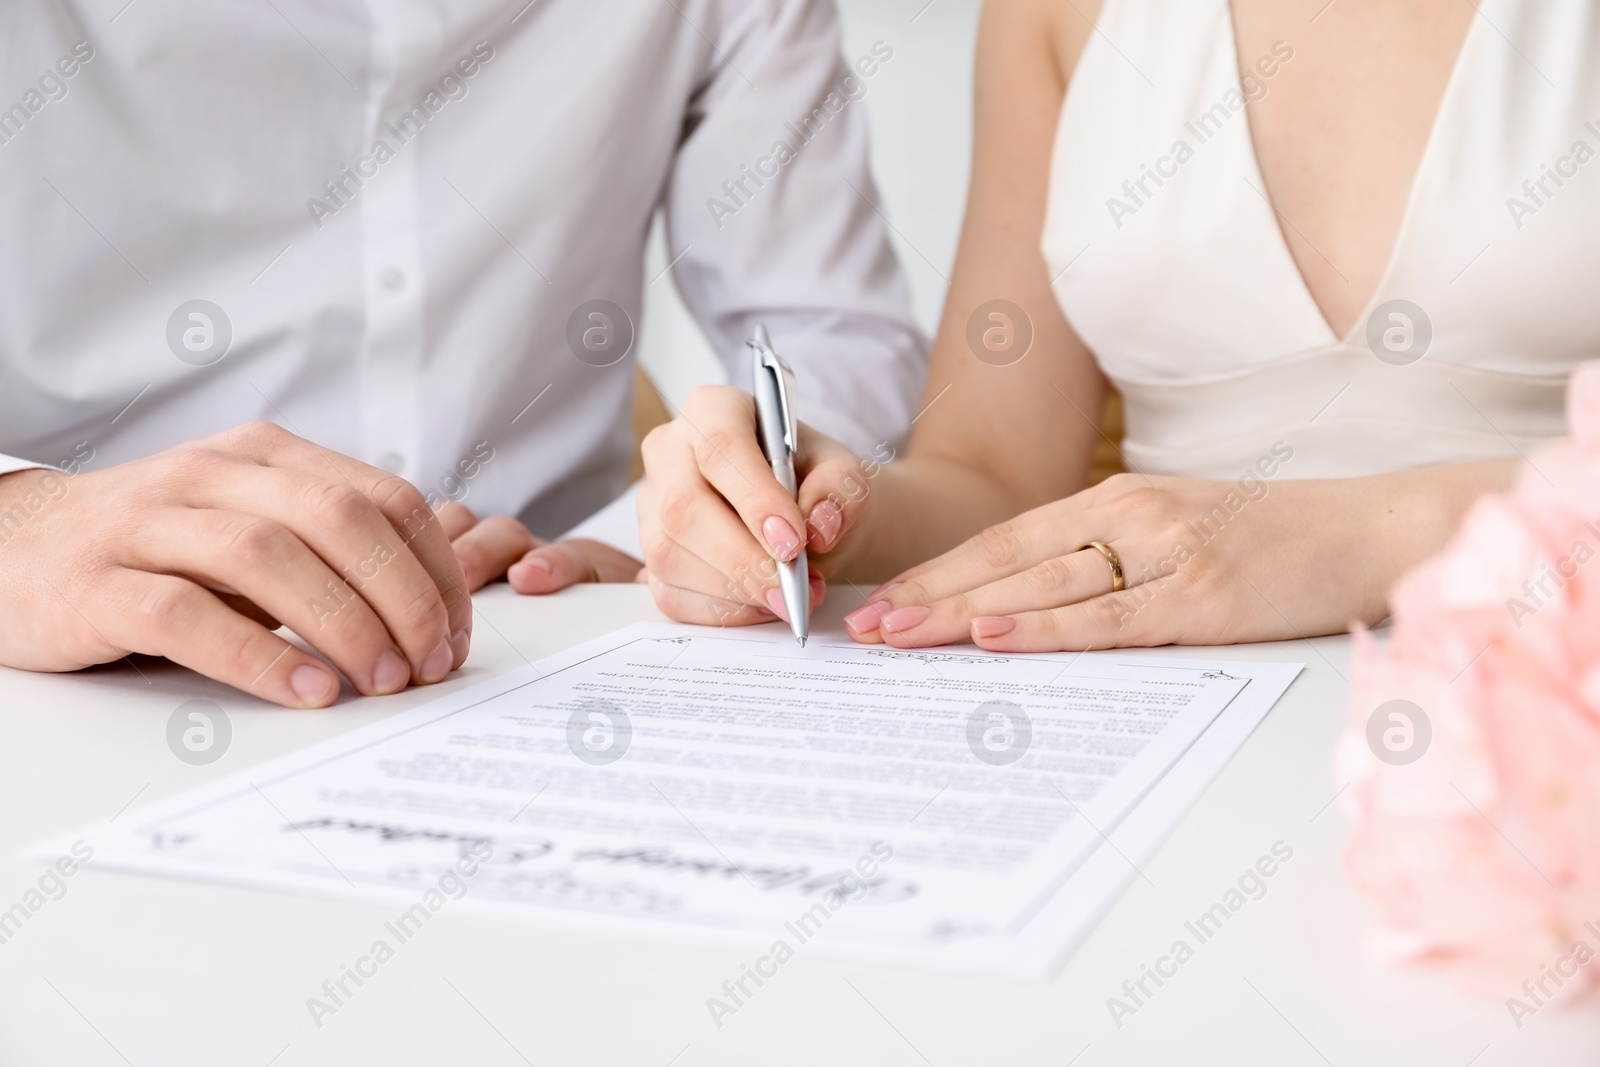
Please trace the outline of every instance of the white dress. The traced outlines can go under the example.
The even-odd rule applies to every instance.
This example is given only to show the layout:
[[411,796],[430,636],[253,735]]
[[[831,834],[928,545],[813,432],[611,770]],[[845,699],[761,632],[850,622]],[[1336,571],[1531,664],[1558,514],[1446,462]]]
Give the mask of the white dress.
[[[1283,477],[1353,476],[1426,465],[1514,457],[1566,432],[1563,405],[1565,380],[1580,362],[1600,357],[1600,5],[1590,0],[1482,0],[1443,97],[1383,279],[1348,337],[1336,337],[1306,287],[1265,194],[1245,110],[1230,11],[1222,0],[1107,0],[1070,82],[1057,130],[1043,249],[1064,314],[1125,398],[1127,464],[1146,473],[1233,478],[1282,441],[1294,451]],[[1292,59],[1293,41],[1249,62],[1260,86]]]

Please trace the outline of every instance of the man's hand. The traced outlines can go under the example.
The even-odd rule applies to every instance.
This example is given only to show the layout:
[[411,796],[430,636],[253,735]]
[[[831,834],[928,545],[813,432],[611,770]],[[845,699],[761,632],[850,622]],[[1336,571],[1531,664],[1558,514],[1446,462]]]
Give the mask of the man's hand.
[[325,707],[337,697],[341,682],[327,663],[272,633],[282,622],[334,664],[362,694],[378,695],[439,681],[467,658],[473,616],[465,580],[442,526],[419,491],[401,478],[319,447],[269,423],[252,423],[133,462],[73,477],[45,469],[0,476],[0,663],[25,670],[68,671],[138,653],[161,656],[285,707]]
[[639,575],[643,563],[599,541],[572,540],[553,543],[537,538],[519,521],[504,515],[481,520],[469,509],[453,501],[440,507],[439,516],[466,577],[466,588],[470,593],[504,576],[518,593],[528,595],[552,593],[581,582],[633,582]]

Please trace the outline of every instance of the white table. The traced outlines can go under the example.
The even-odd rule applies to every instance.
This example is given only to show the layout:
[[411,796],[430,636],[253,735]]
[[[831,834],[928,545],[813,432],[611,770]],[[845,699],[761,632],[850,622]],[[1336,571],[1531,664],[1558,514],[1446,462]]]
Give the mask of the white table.
[[[750,955],[729,950],[597,936],[442,914],[319,1030],[305,1005],[326,977],[365,951],[390,915],[384,908],[85,870],[0,949],[0,1064],[6,1067],[369,1064],[626,1064],[653,1067],[729,1064],[1283,1065],[1493,1067],[1600,1063],[1600,1014],[1543,1012],[1517,1030],[1503,1004],[1464,1001],[1431,980],[1374,968],[1359,948],[1368,909],[1339,871],[1346,829],[1333,798],[1329,752],[1345,718],[1347,638],[1175,653],[1182,656],[1306,661],[1307,669],[1151,862],[1053,982],[1037,986],[996,983],[795,958],[719,1031],[704,1004]],[[346,702],[323,712],[272,709],[165,663],[141,661],[61,677],[0,670],[0,911],[19,899],[43,869],[18,855],[24,847],[147,802],[351,729],[633,621],[659,619],[643,587],[583,587],[549,599],[518,598],[503,584],[480,596],[471,664],[441,688]],[[1105,1005],[1279,838],[1294,848],[1294,859],[1119,1030]],[[198,768],[176,760],[165,741],[166,719],[179,703],[199,696],[221,704],[233,722],[232,746],[220,762]]]

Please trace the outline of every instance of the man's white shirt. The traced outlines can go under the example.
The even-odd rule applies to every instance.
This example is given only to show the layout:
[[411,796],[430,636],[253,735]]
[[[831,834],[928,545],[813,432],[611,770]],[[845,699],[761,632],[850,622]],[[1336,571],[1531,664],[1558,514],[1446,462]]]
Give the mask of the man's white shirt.
[[[868,173],[864,95],[894,67],[892,45],[844,60],[832,4],[805,0],[458,0],[452,3],[277,0],[271,4],[79,4],[18,0],[0,21],[0,472],[40,464],[101,470],[252,419],[272,420],[324,446],[403,475],[434,499],[460,499],[482,514],[516,514],[540,535],[556,536],[619,496],[633,451],[630,395],[642,290],[643,249],[655,208],[664,207],[671,277],[736,384],[749,384],[744,340],[761,320],[798,373],[801,418],[866,454],[907,431],[927,360]],[[612,527],[608,539],[632,549],[636,533]]]

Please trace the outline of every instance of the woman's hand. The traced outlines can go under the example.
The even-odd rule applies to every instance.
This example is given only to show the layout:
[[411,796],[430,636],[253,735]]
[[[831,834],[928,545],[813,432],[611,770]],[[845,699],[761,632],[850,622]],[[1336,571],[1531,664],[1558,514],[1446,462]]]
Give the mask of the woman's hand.
[[[1271,482],[1252,472],[1236,482],[1118,475],[1094,487],[991,527],[958,547],[884,585],[845,620],[856,640],[919,648],[971,638],[984,649],[1006,652],[1048,651],[1169,644],[1219,644],[1294,638],[1343,631],[1353,619],[1373,624],[1386,614],[1384,593],[1396,576],[1427,551],[1437,524],[1413,473],[1357,479]],[[1114,593],[1111,563],[1090,541],[1110,544],[1124,567],[1126,590]]]
[[869,464],[863,464],[848,447],[801,424],[796,474],[800,481],[798,502],[783,491],[757,442],[753,398],[732,387],[700,387],[689,396],[678,419],[651,432],[641,445],[646,472],[637,503],[649,585],[661,610],[679,622],[741,626],[785,616],[775,561],[790,561],[798,554],[804,536],[812,571],[812,605],[820,604],[826,592],[823,578],[840,559],[839,550],[860,526],[868,501]]
[[642,563],[623,552],[601,542],[582,539],[548,542],[533,535],[520,521],[508,516],[495,516],[481,520],[469,509],[458,502],[447,502],[436,512],[464,573],[467,591],[472,593],[503,576],[519,594],[534,595],[553,593],[575,584],[590,582],[633,582],[639,574]]

